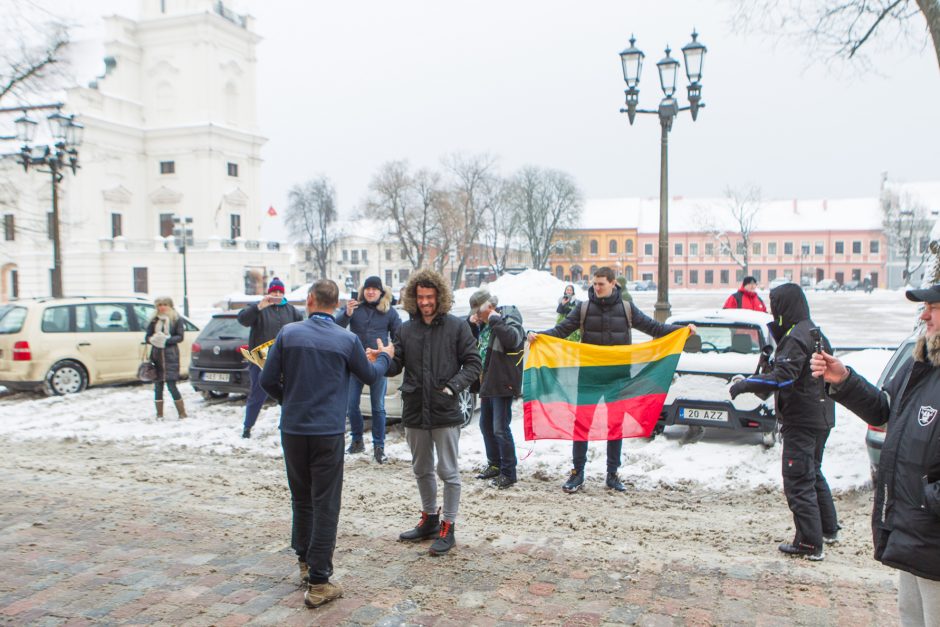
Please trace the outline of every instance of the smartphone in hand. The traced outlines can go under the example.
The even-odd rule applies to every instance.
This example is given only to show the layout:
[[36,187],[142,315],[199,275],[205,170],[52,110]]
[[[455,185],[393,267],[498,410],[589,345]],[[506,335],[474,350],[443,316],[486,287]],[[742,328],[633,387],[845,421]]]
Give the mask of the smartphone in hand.
[[353,300],[358,300],[358,296],[359,294],[357,290],[352,290],[350,296],[352,301]]

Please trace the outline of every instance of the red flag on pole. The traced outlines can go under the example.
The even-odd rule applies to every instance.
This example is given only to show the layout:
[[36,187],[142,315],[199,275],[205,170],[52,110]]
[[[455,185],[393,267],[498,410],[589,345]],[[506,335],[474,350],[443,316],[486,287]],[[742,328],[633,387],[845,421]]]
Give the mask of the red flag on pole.
[[267,210],[267,214],[272,217],[276,216],[277,214],[276,210],[274,209],[273,205],[268,207],[270,208]]

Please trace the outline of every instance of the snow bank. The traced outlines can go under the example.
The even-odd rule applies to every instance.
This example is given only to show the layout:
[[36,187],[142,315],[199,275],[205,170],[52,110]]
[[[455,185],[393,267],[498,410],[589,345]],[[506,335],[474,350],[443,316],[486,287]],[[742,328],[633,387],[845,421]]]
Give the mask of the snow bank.
[[[250,440],[240,438],[244,408],[242,402],[206,402],[185,383],[181,387],[191,418],[179,421],[171,404],[167,403],[167,418],[157,421],[154,416],[151,386],[135,385],[110,388],[94,388],[76,396],[44,398],[18,393],[0,400],[0,436],[24,442],[48,439],[93,442],[118,442],[161,449],[188,449],[211,455],[260,455],[278,458],[281,454],[277,424],[280,410],[276,405],[264,408]],[[663,485],[697,483],[708,489],[772,487],[780,485],[780,446],[767,450],[759,445],[759,438],[744,440],[715,431],[699,443],[680,447],[681,426],[652,441],[625,440],[621,476],[638,487],[650,489]],[[834,490],[846,490],[861,487],[869,481],[868,461],[864,441],[866,425],[838,405],[838,420],[827,447],[824,470]],[[519,475],[523,482],[536,473],[558,478],[559,484],[571,467],[571,443],[563,441],[524,441],[521,402],[515,402],[512,427],[519,457]],[[468,471],[485,463],[485,452],[478,426],[474,424],[464,430],[461,439],[461,468]],[[891,354],[887,351],[865,351],[847,357],[845,361],[874,382]],[[605,470],[606,446],[602,441],[589,444],[588,477],[601,478]],[[407,445],[400,436],[391,436],[385,452],[392,458],[411,460]]]

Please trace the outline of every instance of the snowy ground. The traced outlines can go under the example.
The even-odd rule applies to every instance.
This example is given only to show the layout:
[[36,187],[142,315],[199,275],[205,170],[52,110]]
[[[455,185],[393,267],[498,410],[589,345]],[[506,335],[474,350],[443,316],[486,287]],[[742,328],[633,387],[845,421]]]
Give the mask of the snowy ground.
[[[94,388],[76,396],[48,398],[22,393],[0,397],[0,435],[16,441],[67,440],[126,443],[160,449],[190,450],[207,455],[259,455],[279,458],[278,406],[265,407],[250,441],[240,438],[244,401],[206,402],[185,383],[181,386],[191,418],[154,420],[151,387],[144,385]],[[779,447],[765,451],[754,438],[736,438],[720,433],[707,435],[702,442],[684,447],[677,442],[683,428],[678,427],[653,441],[626,440],[621,477],[638,487],[699,483],[710,489],[770,487],[780,485]],[[901,292],[879,291],[872,294],[808,294],[814,317],[836,346],[894,346],[911,332],[917,308],[905,300]],[[840,407],[836,425],[827,447],[824,470],[834,490],[851,490],[869,482],[868,460],[864,442],[865,424]],[[564,285],[544,273],[529,272],[516,276],[507,276],[489,287],[505,303],[519,306],[529,329],[545,329],[554,323],[556,301]],[[520,477],[562,478],[570,467],[570,443],[553,441],[525,442],[522,435],[521,402],[514,406],[513,432],[516,437]],[[874,382],[890,355],[890,350],[867,350],[846,355],[846,361]],[[677,291],[670,294],[674,312],[719,305],[726,295],[715,292]],[[485,461],[482,439],[475,423],[465,430],[461,439],[461,466],[471,470]],[[589,446],[588,474],[597,477],[604,473],[605,453],[603,442]],[[391,458],[411,459],[400,432],[390,429],[386,452]],[[652,314],[655,293],[635,293],[637,305]],[[457,292],[457,312],[464,310],[472,289]]]

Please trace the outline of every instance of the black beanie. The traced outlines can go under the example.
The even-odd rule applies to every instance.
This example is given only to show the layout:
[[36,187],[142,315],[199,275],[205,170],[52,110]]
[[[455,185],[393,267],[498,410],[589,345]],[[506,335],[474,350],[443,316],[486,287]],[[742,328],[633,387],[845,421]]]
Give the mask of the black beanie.
[[381,279],[377,276],[369,276],[365,281],[363,285],[363,290],[369,288],[377,288],[380,292],[384,291]]

